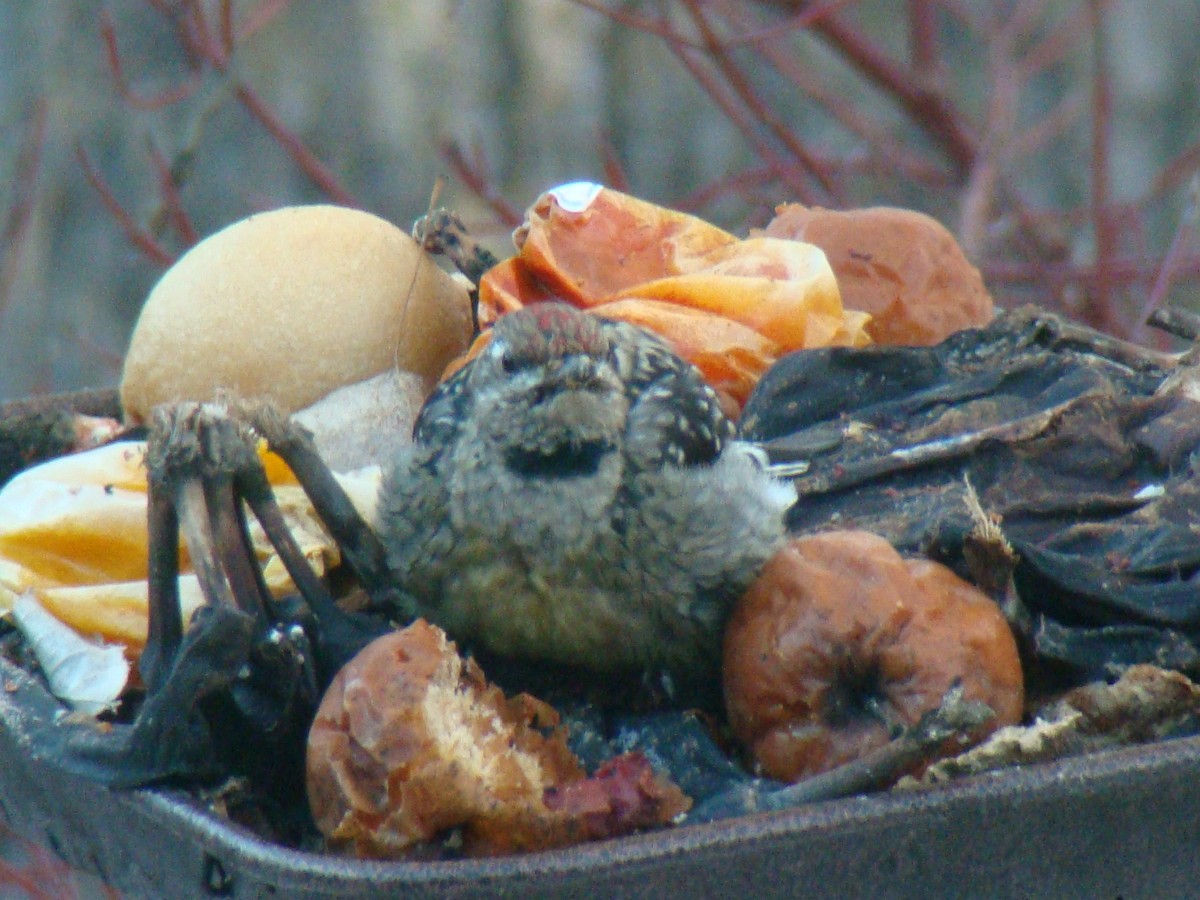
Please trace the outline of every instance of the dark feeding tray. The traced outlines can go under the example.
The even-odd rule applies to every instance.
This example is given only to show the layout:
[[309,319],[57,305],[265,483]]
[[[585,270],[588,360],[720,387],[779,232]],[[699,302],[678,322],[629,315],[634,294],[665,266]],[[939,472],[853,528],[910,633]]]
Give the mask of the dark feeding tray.
[[[930,790],[861,796],[517,857],[439,862],[370,862],[283,848],[219,816],[190,792],[162,789],[112,790],[67,773],[33,751],[35,731],[63,711],[36,676],[0,656],[0,815],[18,832],[131,897],[595,896],[1082,897],[1180,897],[1196,895],[1200,873],[1200,737],[1189,737],[976,776]],[[1110,651],[1158,653],[1162,648],[1141,638],[1168,632],[1193,649],[1200,636],[1184,587],[1158,557],[1169,552],[1196,555],[1178,542],[1195,513],[1171,499],[1190,496],[1191,394],[1159,395],[1170,360],[1125,358],[1120,346],[1092,346],[1056,320],[1016,315],[982,338],[964,337],[938,350],[813,355],[781,367],[766,386],[786,399],[773,405],[763,392],[747,421],[776,458],[808,461],[796,484],[808,504],[794,516],[793,528],[807,530],[801,515],[828,516],[833,509],[852,510],[856,525],[885,533],[899,546],[936,551],[954,564],[970,522],[960,521],[964,473],[990,507],[1004,505],[1035,568],[1013,573],[1024,598],[1053,595],[1055,580],[1099,566],[1069,528],[1096,472],[1090,457],[1076,460],[1070,483],[1059,483],[1059,449],[1052,443],[1065,424],[1112,426],[1138,447],[1122,477],[1131,484],[1162,483],[1171,489],[1147,507],[1109,497],[1101,518],[1114,527],[1095,532],[1110,543],[1143,526],[1157,537],[1158,556],[1141,568],[1123,564],[1120,577],[1148,604],[1132,626],[1123,621],[1109,581],[1084,581],[1068,609],[1037,607],[1030,614],[1058,629],[1045,647],[1066,653],[1056,664],[1076,673],[1102,666]],[[68,430],[49,441],[28,443],[38,421],[60,425],[73,413],[114,414],[115,396],[101,392],[0,406],[0,463],[18,467],[68,450]],[[824,408],[819,386],[846,393],[813,367],[860,364],[854,410]],[[1059,416],[1064,403],[1112,396],[1134,396],[1135,406],[1106,418],[1108,406],[1082,407],[1078,416]],[[1093,622],[1077,610],[1092,595],[1103,601],[1105,615]],[[1039,489],[1036,510],[1008,490],[1022,485]],[[912,459],[913,451],[936,454],[917,467],[896,465]],[[1082,353],[1058,378],[1051,363]],[[943,415],[951,409],[975,411],[951,424]],[[1011,459],[1019,462],[1020,482],[1003,474]],[[832,460],[839,444],[862,455]],[[1004,405],[1008,396],[1024,399],[1015,416]],[[1180,443],[1155,442],[1163,434],[1184,435]],[[1102,561],[1117,543],[1100,544]],[[1054,428],[1027,429],[1042,418]],[[920,431],[899,427],[901,415]]]
[[164,790],[110,791],[32,758],[23,725],[32,716],[55,714],[59,705],[23,670],[0,660],[4,690],[0,697],[0,811],[15,831],[56,851],[67,863],[99,876],[128,897],[338,898],[392,896],[660,897],[664,896],[817,897],[1193,897],[1200,874],[1200,738],[1181,739],[1141,749],[1113,751],[979,777],[933,791],[861,797],[520,857],[458,862],[368,862],[282,849],[206,811],[186,793]]
[[25,671],[0,661],[4,687],[0,702],[0,810],[14,831],[50,847],[76,868],[94,873],[129,897],[341,898],[391,896],[661,897],[666,896],[811,897],[1193,897],[1200,874],[1200,738],[1180,739],[1141,749],[1113,751],[984,776],[927,792],[861,797],[520,857],[462,862],[367,862],[282,849],[226,822],[182,792],[161,790],[111,791],[32,759],[23,725],[30,715],[53,715],[59,706]]

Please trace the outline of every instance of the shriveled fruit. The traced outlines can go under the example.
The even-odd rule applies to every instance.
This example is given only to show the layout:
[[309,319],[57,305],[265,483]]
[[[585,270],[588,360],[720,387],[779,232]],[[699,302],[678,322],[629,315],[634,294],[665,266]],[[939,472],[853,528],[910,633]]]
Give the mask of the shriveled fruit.
[[913,726],[925,713],[935,709],[954,681],[961,680],[965,700],[986,703],[996,715],[973,739],[1019,720],[1023,706],[1023,677],[1015,640],[996,603],[936,562],[903,559],[883,538],[864,532],[843,531],[796,538],[775,556],[735,609],[726,631],[724,653],[725,696],[731,725],[760,772],[782,780],[796,780],[846,763],[889,742],[893,728]]

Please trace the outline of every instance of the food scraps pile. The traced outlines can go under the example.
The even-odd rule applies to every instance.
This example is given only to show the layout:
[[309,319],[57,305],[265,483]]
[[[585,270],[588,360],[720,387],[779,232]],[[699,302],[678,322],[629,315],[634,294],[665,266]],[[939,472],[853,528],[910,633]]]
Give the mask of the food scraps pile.
[[[365,212],[306,206],[256,216],[208,238],[170,269],[148,299],[127,355],[120,396],[127,425],[147,423],[161,403],[266,403],[307,426],[360,516],[372,522],[381,459],[409,434],[421,400],[443,375],[479,353],[499,316],[551,299],[652,330],[701,371],[746,439],[759,443],[800,495],[787,520],[793,535],[728,616],[718,703],[692,710],[644,684],[616,700],[578,676],[465,654],[436,624],[399,621],[332,676],[306,730],[302,828],[268,827],[271,837],[305,847],[400,858],[523,852],[825,797],[823,776],[842,772],[838,793],[925,784],[1005,765],[1195,730],[1200,611],[1193,537],[1200,513],[1190,465],[1198,438],[1194,372],[1179,359],[1122,344],[1033,311],[996,315],[980,278],[944,227],[919,213],[885,208],[842,212],[785,205],[763,231],[741,239],[693,217],[590,184],[568,184],[540,196],[514,236],[516,252],[469,283],[432,265],[421,243]],[[4,657],[43,674],[52,693],[82,716],[127,723],[146,693],[136,669],[150,626],[145,442],[126,439],[25,470],[0,490],[0,608],[12,626],[0,639]],[[360,600],[344,589],[344,554],[284,461],[264,445],[258,454],[301,554],[350,609]],[[266,589],[282,603],[296,585],[254,515],[246,518]],[[180,540],[178,594],[184,624],[207,603],[188,543]]]

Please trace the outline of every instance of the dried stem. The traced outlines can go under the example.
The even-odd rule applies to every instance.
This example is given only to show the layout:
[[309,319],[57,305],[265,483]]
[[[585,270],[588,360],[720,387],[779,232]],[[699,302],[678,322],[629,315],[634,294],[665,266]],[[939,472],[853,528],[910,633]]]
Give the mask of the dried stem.
[[812,803],[880,790],[892,784],[908,770],[943,751],[947,744],[962,746],[969,744],[982,725],[994,718],[994,711],[984,703],[966,700],[961,685],[956,682],[946,693],[937,707],[923,715],[916,724],[903,730],[895,739],[855,760],[781,788],[776,783],[753,781],[710,798],[688,813],[687,821],[694,823],[711,821],[723,817],[794,808]]

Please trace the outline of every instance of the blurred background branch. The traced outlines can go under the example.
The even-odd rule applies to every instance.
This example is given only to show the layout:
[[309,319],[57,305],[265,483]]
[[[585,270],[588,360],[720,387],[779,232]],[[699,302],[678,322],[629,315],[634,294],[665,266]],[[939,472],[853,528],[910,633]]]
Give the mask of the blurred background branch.
[[1166,303],[1200,307],[1200,261],[1192,181],[1200,165],[1200,106],[1197,102],[1200,10],[1192,0],[1139,4],[1129,0],[759,0],[165,0],[64,0],[0,6],[0,43],[23,51],[0,55],[0,116],[12,137],[0,151],[0,398],[115,383],[124,346],[141,302],[163,268],[200,237],[257,210],[296,202],[358,204],[404,226],[423,212],[438,175],[450,176],[444,203],[458,208],[498,254],[509,251],[508,233],[538,192],[563,181],[588,178],[698,213],[735,232],[764,223],[781,201],[841,207],[890,203],[925,210],[952,227],[1002,305],[1036,302],[1116,334],[1161,342],[1140,325],[1148,312]]

